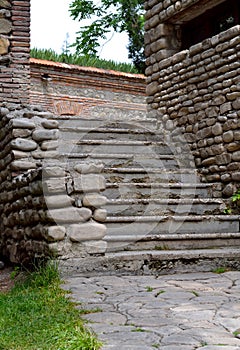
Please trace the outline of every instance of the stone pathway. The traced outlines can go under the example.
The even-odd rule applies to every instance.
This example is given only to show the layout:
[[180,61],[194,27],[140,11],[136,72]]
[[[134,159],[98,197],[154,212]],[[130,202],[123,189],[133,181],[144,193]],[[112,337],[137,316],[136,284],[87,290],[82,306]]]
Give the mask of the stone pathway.
[[235,350],[240,349],[240,340],[236,334],[240,328],[240,272],[230,271],[222,274],[208,273],[198,273],[152,276],[112,276],[70,277],[66,279],[65,289],[71,290],[74,299],[83,304],[79,307],[94,311],[83,317],[89,321],[89,325],[104,343],[102,350],[151,350],[155,349],[168,350]]

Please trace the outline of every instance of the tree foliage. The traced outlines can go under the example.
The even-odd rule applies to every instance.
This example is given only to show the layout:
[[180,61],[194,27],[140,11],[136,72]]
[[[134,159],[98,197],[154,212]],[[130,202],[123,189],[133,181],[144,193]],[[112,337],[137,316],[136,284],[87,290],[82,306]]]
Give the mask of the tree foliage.
[[97,52],[100,45],[98,40],[101,38],[105,40],[107,39],[107,34],[113,30],[116,32],[126,32],[129,38],[128,47],[129,57],[139,72],[144,72],[145,68],[144,45],[144,0],[99,0],[98,2],[95,0],[74,0],[70,6],[70,13],[73,19],[81,21],[88,19],[93,19],[90,25],[81,26],[74,45],[78,54],[97,56]]

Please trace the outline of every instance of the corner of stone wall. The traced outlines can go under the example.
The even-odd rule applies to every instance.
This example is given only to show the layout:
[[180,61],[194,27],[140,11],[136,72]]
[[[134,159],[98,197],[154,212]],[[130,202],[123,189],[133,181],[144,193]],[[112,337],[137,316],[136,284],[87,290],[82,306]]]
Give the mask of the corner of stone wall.
[[107,243],[103,241],[106,231],[106,226],[103,224],[106,219],[106,210],[100,208],[106,204],[106,198],[100,194],[105,188],[105,178],[99,173],[102,169],[102,164],[88,163],[76,165],[72,170],[65,170],[61,167],[57,166],[47,166],[44,170],[44,192],[45,200],[48,208],[47,219],[54,224],[48,228],[47,237],[50,249],[58,258],[63,260],[71,258],[83,258],[90,255],[101,255],[105,253],[107,247]]
[[196,166],[202,181],[217,184],[217,188],[213,193],[214,197],[231,197],[240,185],[240,145],[239,140],[240,124],[239,120],[240,114],[240,81],[239,77],[240,63],[239,57],[240,39],[240,25],[235,26],[221,33],[194,45],[188,49],[178,52],[165,51],[170,41],[165,40],[164,45],[160,45],[161,40],[169,33],[172,38],[176,38],[175,34],[168,28],[171,17],[189,6],[190,12],[195,2],[200,6],[201,1],[161,1],[149,0],[146,4],[146,39],[147,67],[146,71],[147,79],[147,102],[149,111],[155,111],[159,122],[164,130],[168,130],[174,135],[178,129],[188,145],[194,157]]
[[0,245],[3,258],[13,263],[28,264],[34,260],[49,257],[57,257],[62,260],[71,257],[84,257],[94,254],[104,254],[107,244],[102,240],[106,232],[104,223],[106,216],[106,211],[100,208],[106,203],[106,198],[99,193],[105,189],[105,181],[100,172],[102,167],[98,164],[86,164],[77,166],[70,170],[58,153],[59,135],[58,123],[50,113],[44,112],[37,108],[26,108],[8,104],[0,109],[0,187],[1,195],[0,199],[1,233]]

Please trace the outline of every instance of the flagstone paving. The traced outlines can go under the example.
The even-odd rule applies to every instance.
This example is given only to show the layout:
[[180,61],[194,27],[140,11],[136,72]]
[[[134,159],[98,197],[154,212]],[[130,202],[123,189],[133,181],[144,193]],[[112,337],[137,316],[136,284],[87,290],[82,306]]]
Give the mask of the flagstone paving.
[[194,273],[156,276],[152,275],[146,276],[108,276],[104,275],[68,277],[64,287],[72,292],[72,298],[82,304],[78,307],[94,311],[83,316],[89,322],[88,324],[103,342],[102,350],[151,350],[155,349],[168,350],[235,350],[240,349],[240,339],[237,334],[240,329],[240,271],[231,271],[220,274],[212,273]]

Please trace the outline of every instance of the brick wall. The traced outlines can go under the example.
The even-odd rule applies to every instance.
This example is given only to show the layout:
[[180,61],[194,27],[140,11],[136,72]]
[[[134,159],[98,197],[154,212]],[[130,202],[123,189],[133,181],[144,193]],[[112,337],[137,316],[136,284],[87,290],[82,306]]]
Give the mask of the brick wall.
[[6,0],[0,0],[0,11],[1,15],[0,20],[0,103],[4,102],[13,103],[21,103],[25,104],[29,102],[28,94],[29,90],[29,79],[30,75],[29,64],[30,40],[30,1],[18,0],[14,0],[10,1]]
[[39,105],[46,110],[57,115],[80,115],[83,117],[91,115],[98,118],[100,114],[102,118],[108,117],[114,109],[114,113],[125,117],[129,114],[140,115],[144,113],[146,108],[145,101],[145,92],[146,86],[145,81],[145,77],[141,75],[118,72],[96,68],[86,67],[35,59],[32,58],[30,62],[31,72],[31,87],[30,100],[33,105]]

